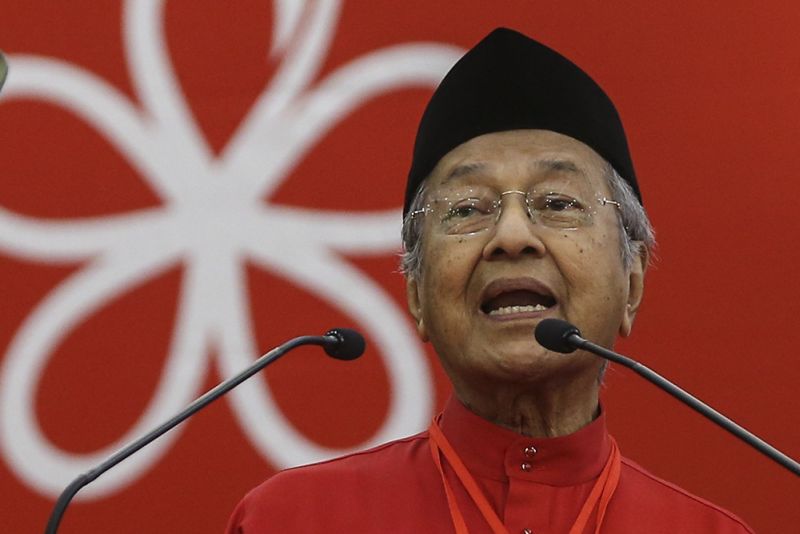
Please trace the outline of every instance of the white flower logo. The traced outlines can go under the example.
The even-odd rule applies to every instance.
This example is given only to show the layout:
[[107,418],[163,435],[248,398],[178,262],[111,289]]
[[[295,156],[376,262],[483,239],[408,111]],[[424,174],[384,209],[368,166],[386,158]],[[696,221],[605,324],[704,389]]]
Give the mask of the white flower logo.
[[[432,408],[432,386],[421,348],[402,313],[381,288],[340,257],[339,252],[389,252],[397,249],[400,211],[340,213],[275,205],[262,202],[325,132],[369,97],[404,86],[437,83],[461,51],[442,44],[407,44],[378,50],[351,61],[310,88],[336,27],[340,2],[275,0],[276,21],[272,54],[282,54],[279,69],[219,156],[213,155],[188,109],[171,66],[163,37],[163,0],[128,0],[125,5],[124,30],[127,60],[141,105],[137,106],[103,80],[76,66],[45,57],[11,56],[12,72],[3,98],[27,97],[48,101],[70,110],[108,138],[161,197],[162,207],[118,216],[64,221],[41,221],[0,209],[0,246],[6,253],[38,261],[89,260],[84,268],[64,281],[35,307],[14,337],[0,371],[0,443],[10,465],[21,479],[42,494],[56,496],[68,481],[182,408],[199,393],[207,364],[205,349],[214,345],[222,371],[229,376],[246,366],[256,356],[242,271],[244,258],[261,265],[328,301],[360,325],[379,346],[393,389],[388,418],[365,446],[397,437],[424,425]],[[152,398],[137,422],[116,442],[90,454],[70,454],[52,445],[41,431],[33,406],[39,379],[59,341],[83,319],[103,308],[109,301],[180,261],[186,266],[168,361]],[[263,383],[251,381],[234,391],[229,399],[246,435],[258,450],[280,468],[305,463],[348,451],[322,448],[298,432],[281,413]],[[99,479],[80,496],[97,497],[118,490],[138,478],[160,458],[181,433],[177,429]]]

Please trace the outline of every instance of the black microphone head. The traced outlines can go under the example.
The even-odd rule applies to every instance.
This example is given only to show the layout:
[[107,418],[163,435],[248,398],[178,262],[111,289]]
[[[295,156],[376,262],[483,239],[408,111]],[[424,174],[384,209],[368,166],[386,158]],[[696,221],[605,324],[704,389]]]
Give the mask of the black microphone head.
[[334,338],[335,342],[323,346],[326,353],[331,357],[342,360],[352,360],[361,356],[365,350],[366,344],[364,337],[358,332],[354,330],[346,328],[334,328],[325,333],[325,337]]
[[575,351],[576,347],[571,344],[567,341],[568,337],[574,334],[580,336],[580,332],[577,327],[564,320],[551,318],[541,320],[536,327],[534,334],[537,342],[545,348],[556,352],[565,353],[570,353]]

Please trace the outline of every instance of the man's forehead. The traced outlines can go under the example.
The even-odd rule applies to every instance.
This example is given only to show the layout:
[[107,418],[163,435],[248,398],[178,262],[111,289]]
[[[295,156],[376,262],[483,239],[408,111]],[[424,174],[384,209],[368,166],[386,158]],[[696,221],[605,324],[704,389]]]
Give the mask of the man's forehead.
[[443,157],[432,174],[438,184],[443,185],[484,178],[489,178],[512,167],[517,171],[533,176],[538,176],[555,174],[570,175],[587,179],[603,167],[604,161],[591,148],[576,140],[555,132],[535,130],[492,133],[472,139],[457,147]]
[[[456,164],[446,171],[439,184],[443,186],[454,185],[465,182],[483,181],[494,177],[503,170],[501,162],[493,161],[476,161],[478,162],[460,163]],[[568,159],[538,159],[527,163],[525,171],[527,176],[532,177],[544,178],[555,175],[564,176],[571,176],[583,180],[587,180],[587,173],[573,161]]]
[[[498,167],[498,162],[477,161],[468,163],[457,163],[447,172],[443,179],[443,183],[456,180],[462,177],[466,176],[490,173]],[[528,166],[531,170],[545,172],[561,172],[569,174],[584,174],[584,171],[573,161],[569,159],[551,159],[539,159],[529,162]]]

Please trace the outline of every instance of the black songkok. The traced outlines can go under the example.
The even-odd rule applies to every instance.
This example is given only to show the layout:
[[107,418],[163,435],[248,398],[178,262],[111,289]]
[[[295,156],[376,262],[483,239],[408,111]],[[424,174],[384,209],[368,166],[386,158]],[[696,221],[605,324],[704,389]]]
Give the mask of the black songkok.
[[553,50],[513,30],[498,27],[464,55],[449,71],[433,94],[421,119],[414,146],[413,158],[405,195],[404,212],[405,216],[421,183],[432,171],[440,159],[457,146],[475,137],[489,133],[520,129],[538,129],[554,131],[569,136],[586,144],[612,165],[631,186],[641,203],[641,197],[621,120],[612,102],[599,85],[574,63]]

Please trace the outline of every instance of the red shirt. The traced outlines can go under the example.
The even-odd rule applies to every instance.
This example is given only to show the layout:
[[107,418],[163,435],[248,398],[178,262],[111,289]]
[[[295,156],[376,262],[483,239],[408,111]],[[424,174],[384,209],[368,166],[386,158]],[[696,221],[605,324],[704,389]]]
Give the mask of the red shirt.
[[[327,532],[341,533],[454,532],[442,481],[431,456],[427,431],[373,449],[321,463],[283,471],[251,491],[236,508],[229,523],[227,534]],[[450,398],[440,419],[441,428],[511,534],[529,532],[536,534],[567,534],[610,453],[610,442],[603,415],[577,433],[557,438],[529,438],[495,425],[475,415],[456,400]],[[619,484],[606,512],[601,533],[692,534],[752,534],[752,530],[734,515],[655,476],[623,457]],[[447,463],[444,469],[471,534],[490,533],[489,527]]]

